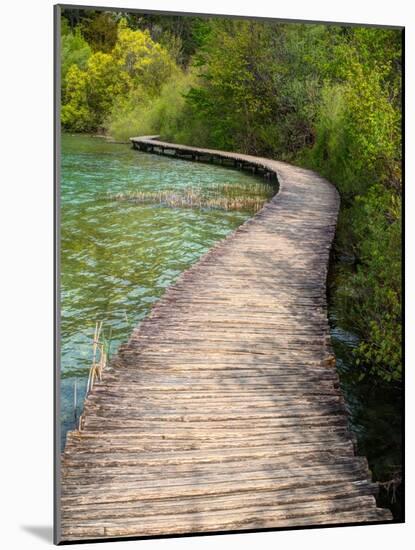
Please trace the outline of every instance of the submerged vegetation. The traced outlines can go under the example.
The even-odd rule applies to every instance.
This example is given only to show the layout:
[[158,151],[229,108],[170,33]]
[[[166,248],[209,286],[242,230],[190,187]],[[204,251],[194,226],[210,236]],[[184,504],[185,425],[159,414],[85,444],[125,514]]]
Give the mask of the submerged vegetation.
[[186,208],[211,208],[229,211],[245,211],[254,213],[260,210],[267,198],[271,197],[273,193],[273,188],[269,185],[255,182],[250,185],[239,186],[236,184],[223,184],[209,187],[203,190],[199,188],[187,188],[181,192],[165,190],[163,191],[156,191],[126,192],[108,195],[108,199],[113,200],[130,202],[142,204],[155,204],[159,203],[164,206]]
[[[335,271],[331,291],[339,322],[360,336],[360,343],[354,350],[355,368],[363,375],[393,383],[401,379],[401,34],[400,30],[241,20],[109,13],[90,10],[64,10],[62,29],[62,125],[65,130],[80,132],[105,132],[120,140],[138,134],[160,134],[163,138],[197,146],[207,146],[279,158],[316,169],[337,185],[342,202],[334,254]],[[152,196],[117,197],[142,202],[153,199],[172,204],[191,205],[194,197]],[[194,200],[199,206],[208,205],[208,198]]]

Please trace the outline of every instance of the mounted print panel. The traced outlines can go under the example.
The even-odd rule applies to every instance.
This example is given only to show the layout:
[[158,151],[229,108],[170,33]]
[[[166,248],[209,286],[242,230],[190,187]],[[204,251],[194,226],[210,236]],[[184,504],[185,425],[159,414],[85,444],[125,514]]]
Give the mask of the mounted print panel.
[[251,17],[217,16],[59,5],[55,7],[56,69],[56,226],[57,258],[55,544],[107,540],[381,523],[403,522],[401,271],[402,125],[402,28],[278,20]]

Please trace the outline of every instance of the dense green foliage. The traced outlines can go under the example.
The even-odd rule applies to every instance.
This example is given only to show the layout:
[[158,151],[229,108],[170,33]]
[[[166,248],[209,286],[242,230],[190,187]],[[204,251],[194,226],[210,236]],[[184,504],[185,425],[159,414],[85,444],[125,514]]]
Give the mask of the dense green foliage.
[[74,65],[81,69],[85,69],[87,60],[88,60],[92,52],[88,42],[83,37],[78,27],[72,33],[69,29],[67,25],[62,25],[62,32],[61,47],[62,51],[61,58],[61,76],[63,81],[65,83],[68,70]]
[[362,340],[355,357],[357,368],[389,380],[400,380],[401,370],[401,35],[399,30],[373,29],[237,20],[113,14],[83,10],[65,10],[62,38],[62,125],[67,130],[95,132],[103,129],[120,140],[139,134],[160,134],[166,139],[281,158],[314,168],[335,183],[341,195],[342,204],[335,248],[335,280],[332,297],[342,323],[359,334]]
[[[140,98],[149,99],[160,93],[162,86],[173,74],[176,68],[173,60],[165,48],[153,41],[147,31],[134,31],[127,26],[125,20],[121,20],[117,26],[117,38],[110,53],[97,50],[81,62],[73,63],[63,76],[62,97],[62,123],[64,128],[80,131],[96,131],[105,126],[114,106],[126,105]],[[62,66],[66,66],[68,54],[62,47]],[[84,52],[84,40],[79,36],[81,46]],[[71,57],[75,57],[73,50],[69,50]],[[62,43],[68,37],[62,36]],[[71,34],[67,36],[78,36],[78,30],[75,35]]]
[[191,89],[192,84],[195,80],[191,74],[185,74],[178,72],[174,78],[170,78],[161,88],[160,93],[155,95],[143,94],[142,88],[135,89],[125,98],[115,105],[108,123],[108,127],[110,134],[118,139],[125,140],[132,136],[161,134],[166,139],[174,139],[183,142],[188,136],[185,116],[178,117],[177,113],[183,113],[186,106],[185,94]]
[[345,322],[363,338],[356,354],[356,363],[366,371],[377,374],[387,380],[399,380],[401,376],[401,155],[400,33],[396,32],[377,29],[354,29],[343,43],[339,41],[333,50],[338,62],[331,81],[326,81],[322,89],[322,98],[316,125],[316,138],[314,146],[302,155],[306,162],[337,184],[342,198],[342,207],[336,245],[337,254],[347,256],[353,263],[349,270],[339,269],[339,279],[334,291],[334,299]]

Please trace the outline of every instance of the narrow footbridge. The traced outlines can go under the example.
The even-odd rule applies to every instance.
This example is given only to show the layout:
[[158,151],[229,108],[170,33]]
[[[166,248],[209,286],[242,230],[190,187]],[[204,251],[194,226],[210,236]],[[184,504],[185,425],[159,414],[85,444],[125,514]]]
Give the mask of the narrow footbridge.
[[280,191],[255,215],[183,273],[132,334],[86,398],[81,430],[69,432],[62,458],[61,541],[115,537],[144,536],[383,521],[392,520],[390,511],[376,507],[376,484],[372,482],[366,458],[355,455],[354,436],[349,432],[347,414],[336,371],[327,318],[326,275],[340,200],[334,186],[315,173],[277,161],[240,154],[175,145],[146,137],[131,139],[135,149],[198,161],[215,162],[261,173],[267,178],[277,177]]

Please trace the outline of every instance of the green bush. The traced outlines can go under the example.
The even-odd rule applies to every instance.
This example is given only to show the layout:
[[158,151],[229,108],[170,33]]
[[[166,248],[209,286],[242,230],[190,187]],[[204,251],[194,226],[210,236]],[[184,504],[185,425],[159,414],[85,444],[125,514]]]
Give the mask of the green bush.
[[126,140],[131,136],[160,134],[166,139],[183,141],[186,133],[186,126],[187,122],[184,113],[186,103],[185,95],[194,81],[193,75],[176,72],[174,77],[167,81],[161,90],[160,94],[152,97],[148,95],[140,88],[135,88],[127,99],[122,99],[115,106],[108,123],[108,128],[111,135],[117,139]]
[[[110,54],[98,50],[81,63],[72,63],[67,70],[63,83],[61,116],[63,128],[70,130],[91,132],[103,129],[112,115],[114,105],[127,105],[136,99],[137,95],[153,98],[159,95],[162,87],[177,69],[167,50],[153,41],[147,31],[130,30],[123,19],[118,24],[117,40]],[[75,51],[83,51],[80,45],[84,43],[80,33],[76,32],[77,43],[81,49]],[[65,62],[69,64],[68,55]]]
[[399,380],[401,375],[401,210],[401,150],[400,129],[401,117],[399,96],[400,80],[390,69],[396,61],[396,40],[389,41],[383,31],[381,45],[392,43],[391,48],[373,52],[373,30],[366,32],[359,30],[354,35],[354,49],[350,47],[350,36],[347,51],[343,49],[344,44],[336,44],[336,52],[342,51],[342,64],[336,66],[332,81],[326,81],[322,91],[322,99],[316,123],[316,140],[314,146],[302,153],[302,162],[311,166],[329,178],[339,189],[342,199],[342,204],[336,238],[336,255],[351,258],[355,268],[344,270],[336,263],[336,283],[333,294],[337,314],[348,327],[360,335],[362,340],[355,353],[356,364],[365,372],[369,372],[387,380]]
[[66,76],[70,67],[74,65],[81,69],[86,69],[86,64],[92,52],[91,48],[87,42],[83,37],[79,29],[76,29],[73,33],[68,30],[62,32],[61,43],[61,78],[63,83],[65,82]]
[[72,65],[68,71],[65,86],[65,95],[66,101],[61,110],[61,120],[64,128],[79,131],[95,131],[102,128],[116,98],[125,92],[128,86],[128,82],[122,75],[115,64],[111,55],[100,52],[96,52],[90,56],[84,70],[80,69],[77,65]]
[[357,196],[345,219],[350,229],[346,231],[346,225],[340,225],[340,239],[350,238],[346,246],[350,247],[351,242],[355,244],[353,252],[359,258],[354,270],[348,270],[338,280],[334,293],[334,299],[337,310],[345,323],[362,336],[361,343],[355,352],[356,364],[362,366],[365,370],[389,381],[400,379],[402,362],[401,349],[402,342],[401,327],[401,218],[400,197],[390,192],[380,185],[373,185],[365,196]]

